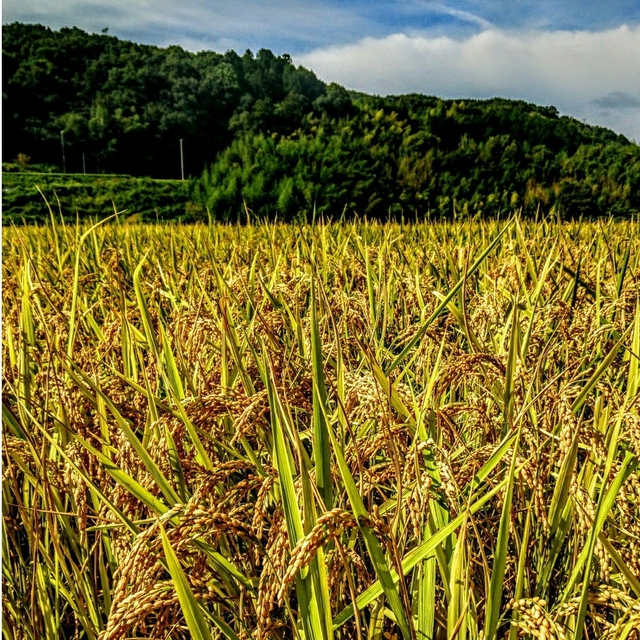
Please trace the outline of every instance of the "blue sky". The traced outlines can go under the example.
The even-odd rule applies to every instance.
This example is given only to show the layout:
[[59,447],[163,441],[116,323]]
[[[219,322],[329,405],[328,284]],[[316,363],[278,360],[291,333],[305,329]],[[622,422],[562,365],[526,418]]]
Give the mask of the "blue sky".
[[535,0],[467,0],[454,2],[421,0],[357,0],[350,2],[298,0],[237,0],[233,3],[211,0],[3,0],[3,23],[15,21],[38,22],[55,28],[74,25],[95,33],[108,27],[110,35],[156,45],[179,44],[191,50],[212,49],[220,51],[270,48],[276,53],[290,53],[296,62],[312,68],[322,79],[340,82],[347,87],[380,94],[416,91],[446,97],[490,97],[497,95],[557,106],[561,112],[615,129],[640,142],[640,0]]

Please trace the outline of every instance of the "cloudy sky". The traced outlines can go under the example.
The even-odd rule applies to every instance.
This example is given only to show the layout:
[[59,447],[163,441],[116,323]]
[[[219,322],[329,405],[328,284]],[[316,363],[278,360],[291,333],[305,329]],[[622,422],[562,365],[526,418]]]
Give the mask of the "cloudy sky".
[[312,68],[323,80],[336,81],[353,89],[379,94],[418,92],[445,97],[485,98],[500,96],[556,106],[562,113],[612,128],[640,142],[640,0],[471,0],[434,2],[427,0],[236,0],[232,3],[215,0],[3,0],[3,23],[17,21],[42,23],[52,27],[77,26],[96,33],[105,28],[119,37],[157,45],[179,44],[191,50],[212,49],[219,51],[270,48],[276,53],[290,53],[296,63]]

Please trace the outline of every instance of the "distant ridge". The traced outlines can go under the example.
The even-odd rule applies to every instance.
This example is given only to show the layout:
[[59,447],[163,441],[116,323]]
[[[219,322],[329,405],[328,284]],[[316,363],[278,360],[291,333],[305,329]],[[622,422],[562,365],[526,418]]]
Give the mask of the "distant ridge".
[[67,172],[116,173],[163,178],[180,178],[180,139],[183,143],[185,175],[193,177],[193,214],[234,220],[246,210],[287,219],[315,214],[339,215],[343,212],[372,216],[407,215],[493,214],[515,207],[530,213],[554,207],[564,215],[627,215],[640,210],[640,147],[612,131],[558,115],[554,108],[497,98],[490,100],[446,100],[420,95],[377,97],[351,92],[336,84],[325,84],[310,71],[294,65],[288,55],[277,56],[267,49],[254,53],[190,53],[177,46],[159,48],[68,28],[55,31],[40,25],[15,23],[3,26],[3,160],[61,167],[63,144]]

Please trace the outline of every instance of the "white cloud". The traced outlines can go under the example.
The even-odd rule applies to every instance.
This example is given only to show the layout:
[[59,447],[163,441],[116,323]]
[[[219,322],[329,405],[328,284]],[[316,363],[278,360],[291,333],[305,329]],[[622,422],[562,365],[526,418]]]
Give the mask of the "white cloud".
[[561,112],[604,126],[608,126],[640,142],[640,108],[611,109],[606,96],[625,94],[629,104],[640,97],[640,26],[624,26],[604,31],[509,31],[492,28],[462,40],[446,37],[410,36],[400,33],[381,38],[365,38],[354,44],[317,49],[307,54],[296,56],[294,61],[312,69],[324,80],[338,82],[352,89],[381,94],[417,92],[444,97],[487,98],[497,96],[556,106]]
[[474,24],[484,29],[488,29],[493,27],[492,23],[482,17],[471,12],[451,7],[435,2],[422,2],[417,5],[427,12],[439,13],[447,15],[458,19],[462,21]]

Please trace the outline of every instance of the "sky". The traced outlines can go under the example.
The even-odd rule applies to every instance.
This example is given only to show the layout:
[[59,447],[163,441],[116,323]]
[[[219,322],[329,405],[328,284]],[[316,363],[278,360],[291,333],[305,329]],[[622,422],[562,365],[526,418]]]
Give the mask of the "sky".
[[338,82],[348,88],[381,95],[416,92],[448,98],[488,98],[497,96],[556,106],[562,114],[611,128],[640,143],[640,0],[463,0],[455,2],[420,0],[237,0],[233,2],[214,0],[3,0],[2,21],[38,22],[55,28],[72,25],[95,33],[107,28],[112,36],[162,46],[177,44],[193,51],[208,49],[219,51],[270,48],[275,54],[290,53],[295,63],[313,69],[322,80]]

